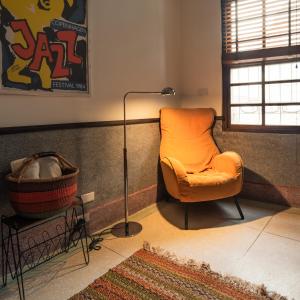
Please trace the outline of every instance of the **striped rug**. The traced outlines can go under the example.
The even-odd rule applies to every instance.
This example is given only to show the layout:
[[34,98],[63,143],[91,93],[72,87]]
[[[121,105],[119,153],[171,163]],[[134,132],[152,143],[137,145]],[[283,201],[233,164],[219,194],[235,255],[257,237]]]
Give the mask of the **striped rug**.
[[183,262],[167,252],[153,248],[146,244],[145,248],[138,251],[119,265],[109,271],[78,294],[73,296],[70,300],[126,299],[166,299],[170,300],[177,299],[215,299],[230,300],[228,299],[253,300],[286,300],[286,298],[275,293],[268,292],[264,286],[257,286],[233,277],[223,276],[218,273],[212,271],[208,265],[204,263],[200,265],[191,260]]

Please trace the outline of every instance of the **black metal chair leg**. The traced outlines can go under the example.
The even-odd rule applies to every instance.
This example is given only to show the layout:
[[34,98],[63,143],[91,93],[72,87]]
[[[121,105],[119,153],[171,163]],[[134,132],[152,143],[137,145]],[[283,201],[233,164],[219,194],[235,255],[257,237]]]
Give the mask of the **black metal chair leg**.
[[244,216],[241,208],[238,202],[238,198],[236,195],[234,198],[235,204],[240,215],[242,221],[243,219],[244,221]]
[[186,202],[186,204],[184,204],[185,212],[185,230],[188,230],[188,214],[189,206]]

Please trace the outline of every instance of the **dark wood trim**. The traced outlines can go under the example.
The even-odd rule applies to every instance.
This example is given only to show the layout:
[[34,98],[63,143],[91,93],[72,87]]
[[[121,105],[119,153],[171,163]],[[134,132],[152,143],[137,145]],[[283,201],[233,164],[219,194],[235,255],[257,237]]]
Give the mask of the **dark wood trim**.
[[[275,106],[299,106],[300,104],[300,102],[269,102],[271,103],[267,102],[261,101],[263,102],[257,103],[234,103],[229,105],[232,107],[253,107],[260,106],[258,107]],[[264,99],[263,97],[262,99]]]
[[[289,48],[292,44],[291,43],[291,32],[292,34],[291,27],[291,0],[289,0],[288,7],[289,7],[288,10],[288,22],[289,26],[288,24],[289,31],[288,35],[289,39]],[[296,19],[296,24],[297,24],[297,20]],[[297,29],[297,25],[296,26],[296,31]],[[296,14],[297,16],[297,11]]]
[[266,58],[255,60],[251,60],[236,61],[232,61],[232,63],[222,62],[225,65],[229,65],[231,69],[232,68],[236,68],[245,67],[250,66],[248,67],[255,66],[260,66],[263,62],[265,65],[274,64],[278,64],[288,62],[288,63],[295,62],[299,62],[299,57],[297,56],[291,56],[293,57],[288,56],[284,57],[283,56],[281,57],[274,57]]
[[[113,121],[109,121],[87,122],[72,123],[60,124],[40,125],[28,126],[10,127],[6,127],[0,128],[0,135],[4,135],[21,133],[34,132],[46,131],[61,130],[78,129],[87,128],[106,127],[119,126],[123,126],[123,120],[117,120]],[[135,119],[127,121],[127,125],[133,125],[153,123],[157,123],[161,122],[159,118],[149,118],[147,119]],[[223,116],[216,116],[216,120],[223,120]]]
[[260,85],[262,84],[261,80],[260,82],[250,82],[234,83],[230,83],[231,88],[232,87],[239,86],[245,86],[256,85]]
[[275,84],[290,83],[296,83],[300,82],[300,79],[293,79],[289,80],[283,80],[265,81],[267,80],[263,81],[266,82],[264,83],[269,85],[271,84]]
[[222,109],[223,117],[223,122],[222,126],[225,131],[230,128],[231,119],[230,112],[230,68],[228,65],[224,65],[223,63],[222,69],[222,73],[223,91],[223,105]]
[[299,134],[300,132],[300,126],[272,126],[252,125],[231,125],[230,127],[224,128],[223,126],[223,131],[230,132],[243,132],[262,133],[270,133],[291,134]]
[[[292,134],[299,134],[300,132],[300,126],[265,126],[259,125],[261,126],[251,125],[231,125],[231,127],[223,127],[223,131],[230,132],[242,132],[263,133],[273,133]],[[216,119],[218,121],[223,121],[223,125],[225,121],[225,116],[217,116]]]
[[[265,101],[266,103],[265,94],[266,96],[265,89],[265,64],[262,64],[262,83],[261,87],[262,99],[262,125],[265,126],[266,117],[265,113],[266,113]],[[264,1],[264,5],[265,7],[265,3]]]
[[[30,132],[46,131],[59,130],[74,129],[89,128],[100,127],[123,126],[123,120],[116,120],[114,121],[109,121],[87,122],[72,123],[60,124],[40,125],[30,126],[10,127],[6,127],[0,128],[0,135],[12,134]],[[150,123],[159,123],[160,118],[150,118],[148,119],[140,119],[128,120],[127,123],[129,125],[143,124]]]
[[[296,83],[300,82],[300,79],[292,79],[290,80],[282,80],[266,81],[266,80],[258,82],[250,82],[234,83],[230,83],[230,86],[234,87],[235,86],[241,86],[258,85],[262,85],[262,82],[269,85],[274,84],[292,83]],[[259,64],[262,65],[263,67],[267,64]],[[262,74],[264,74],[263,68],[262,68]]]
[[223,64],[228,64],[239,63],[243,61],[251,60],[256,61],[260,61],[263,59],[268,59],[278,57],[284,57],[295,56],[299,55],[300,51],[300,46],[296,46],[272,48],[268,49],[268,48],[264,49],[247,51],[236,53],[223,53],[222,58]]
[[[236,31],[236,38],[235,42],[236,46],[236,51],[238,54],[239,50],[239,42],[238,38],[239,34],[239,29],[238,14],[238,4],[236,0],[235,2],[235,11],[236,11],[235,15]],[[230,48],[232,48],[231,46]]]

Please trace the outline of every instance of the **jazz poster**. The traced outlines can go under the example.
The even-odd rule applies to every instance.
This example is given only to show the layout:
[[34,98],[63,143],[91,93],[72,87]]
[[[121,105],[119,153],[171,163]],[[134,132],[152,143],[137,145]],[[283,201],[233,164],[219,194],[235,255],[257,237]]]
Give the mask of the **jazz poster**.
[[44,94],[54,94],[61,93],[65,94],[84,93],[89,93],[88,70],[88,37],[87,14],[87,0],[0,0],[0,34],[1,50],[0,65],[1,78],[0,93]]

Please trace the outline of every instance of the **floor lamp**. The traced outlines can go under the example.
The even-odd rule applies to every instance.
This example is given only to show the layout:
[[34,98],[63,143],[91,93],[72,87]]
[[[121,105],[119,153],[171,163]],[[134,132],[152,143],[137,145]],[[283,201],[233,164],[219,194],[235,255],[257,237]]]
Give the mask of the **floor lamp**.
[[129,222],[128,219],[128,175],[127,152],[127,147],[126,128],[127,124],[126,115],[126,99],[128,95],[133,94],[158,94],[164,96],[168,96],[175,95],[175,89],[167,87],[158,92],[136,91],[130,91],[125,94],[123,98],[123,106],[124,118],[123,122],[124,136],[124,146],[123,150],[124,170],[124,187],[125,209],[125,221],[117,224],[113,227],[111,232],[114,236],[119,237],[130,237],[135,235],[139,233],[142,229],[142,225],[136,222]]

